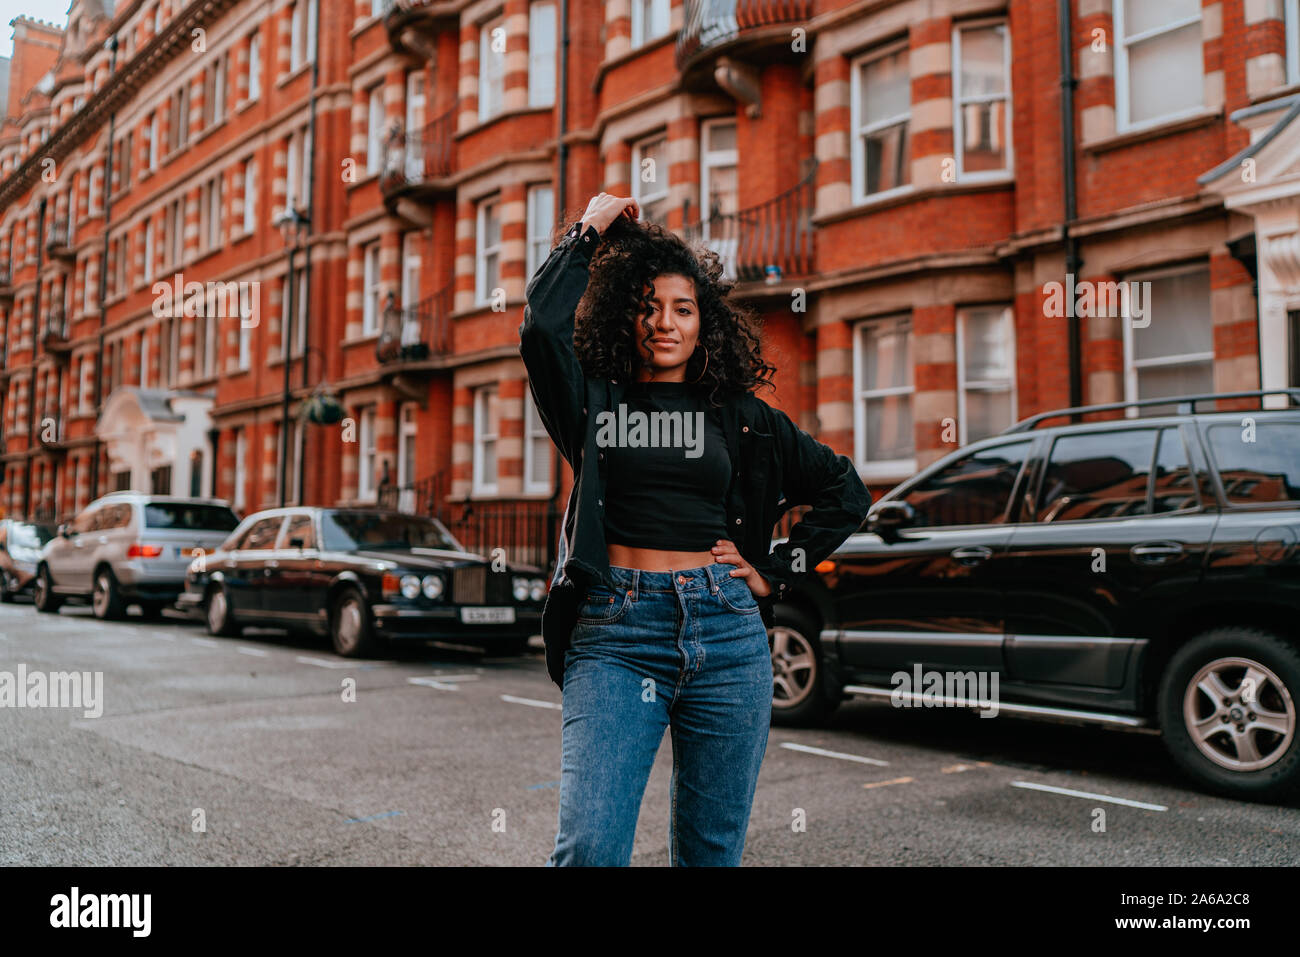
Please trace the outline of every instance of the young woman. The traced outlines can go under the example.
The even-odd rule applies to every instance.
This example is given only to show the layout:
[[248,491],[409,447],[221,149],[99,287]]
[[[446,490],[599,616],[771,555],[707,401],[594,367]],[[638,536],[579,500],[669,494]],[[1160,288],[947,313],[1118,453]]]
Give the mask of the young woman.
[[[628,865],[642,796],[665,729],[671,732],[673,755],[669,856],[672,865],[739,865],[769,729],[773,675],[766,626],[773,600],[828,555],[861,524],[871,500],[849,458],[837,455],[752,394],[776,369],[762,359],[751,315],[726,297],[732,288],[714,251],[693,248],[659,225],[640,223],[636,200],[599,193],[529,282],[520,346],[542,422],[578,476],[566,511],[557,569],[544,615],[548,670],[563,690],[562,764],[557,837],[548,865]],[[770,555],[772,529],[782,510],[805,503],[815,506]]]

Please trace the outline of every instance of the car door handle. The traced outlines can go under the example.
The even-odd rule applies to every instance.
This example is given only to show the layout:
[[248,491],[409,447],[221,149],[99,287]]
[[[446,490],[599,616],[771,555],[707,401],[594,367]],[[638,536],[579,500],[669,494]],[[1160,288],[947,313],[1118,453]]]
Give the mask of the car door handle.
[[964,546],[953,549],[950,554],[952,558],[961,564],[971,566],[978,564],[990,558],[994,552],[991,547],[980,545]]
[[1166,563],[1180,558],[1185,554],[1183,546],[1176,542],[1150,542],[1133,546],[1129,551],[1135,562],[1152,565]]

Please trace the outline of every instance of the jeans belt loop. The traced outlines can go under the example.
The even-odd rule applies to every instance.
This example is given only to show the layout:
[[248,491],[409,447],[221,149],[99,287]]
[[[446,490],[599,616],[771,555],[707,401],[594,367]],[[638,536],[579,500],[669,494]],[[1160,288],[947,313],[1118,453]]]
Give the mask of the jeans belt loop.
[[633,601],[637,600],[639,585],[639,568],[632,568],[632,579],[631,596]]

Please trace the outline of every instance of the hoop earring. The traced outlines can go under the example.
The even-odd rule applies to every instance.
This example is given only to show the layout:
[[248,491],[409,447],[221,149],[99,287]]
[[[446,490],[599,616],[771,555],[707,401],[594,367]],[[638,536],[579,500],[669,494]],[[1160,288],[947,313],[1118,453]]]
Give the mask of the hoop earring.
[[698,376],[693,380],[689,380],[693,383],[699,382],[707,369],[709,358],[707,347],[700,346],[705,349],[706,357],[706,361],[704,367]]

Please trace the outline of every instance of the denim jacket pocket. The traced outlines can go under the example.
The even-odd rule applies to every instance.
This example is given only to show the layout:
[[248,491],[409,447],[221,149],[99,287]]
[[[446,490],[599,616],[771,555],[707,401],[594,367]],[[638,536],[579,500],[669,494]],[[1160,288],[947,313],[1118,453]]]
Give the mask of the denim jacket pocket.
[[631,591],[617,592],[605,584],[595,584],[589,588],[578,610],[577,621],[588,624],[611,624],[620,620],[626,613],[632,602]]

